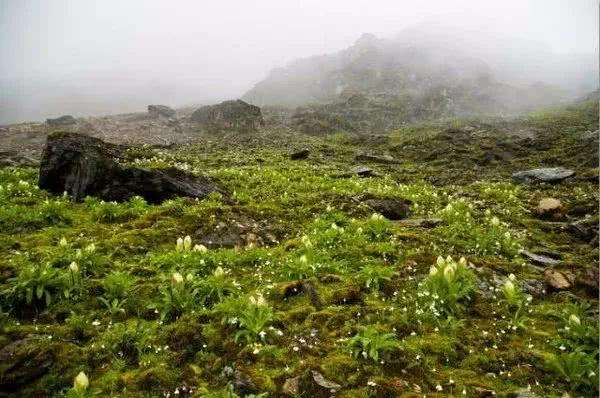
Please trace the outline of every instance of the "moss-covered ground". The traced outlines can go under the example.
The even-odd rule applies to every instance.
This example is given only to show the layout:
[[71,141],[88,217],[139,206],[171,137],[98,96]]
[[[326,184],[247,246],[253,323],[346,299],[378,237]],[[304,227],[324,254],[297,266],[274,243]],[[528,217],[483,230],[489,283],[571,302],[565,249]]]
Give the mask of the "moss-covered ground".
[[[598,244],[570,232],[568,222],[579,220],[598,225],[597,149],[585,139],[586,132],[598,129],[598,104],[589,103],[512,120],[459,120],[408,126],[383,136],[307,136],[271,128],[255,133],[202,136],[196,144],[167,150],[144,147],[129,150],[130,163],[145,167],[173,166],[210,176],[229,193],[229,199],[215,195],[199,201],[181,198],[150,206],[138,197],[120,205],[91,198],[77,204],[64,197],[55,197],[37,189],[37,169],[0,168],[0,396],[192,396],[196,397],[281,396],[291,393],[284,382],[313,370],[340,386],[336,397],[488,396],[514,393],[544,396],[598,396],[598,291],[579,283],[598,265]],[[384,219],[363,202],[375,198],[399,198],[411,200],[411,218],[436,218],[442,222],[429,228]],[[516,185],[510,178],[512,172],[541,167],[572,167],[577,175],[557,184]],[[544,285],[543,268],[520,254],[522,248],[561,259],[555,268],[574,277],[571,288],[555,291]],[[366,178],[351,175],[356,152],[388,153],[400,161],[395,164],[368,164],[378,175]],[[557,197],[564,205],[562,220],[539,220],[534,209],[542,197]],[[83,371],[90,381],[87,389],[72,389],[75,376]],[[307,160],[290,160],[289,152],[302,147],[311,150]],[[328,396],[328,392],[298,388],[297,397]],[[234,247],[212,245],[224,234]]]

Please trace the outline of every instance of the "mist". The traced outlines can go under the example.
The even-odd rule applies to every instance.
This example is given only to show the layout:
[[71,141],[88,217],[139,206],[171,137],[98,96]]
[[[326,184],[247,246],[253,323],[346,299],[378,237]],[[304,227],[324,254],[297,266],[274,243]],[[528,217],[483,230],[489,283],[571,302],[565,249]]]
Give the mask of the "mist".
[[298,58],[337,52],[352,45],[363,33],[371,33],[378,37],[410,40],[416,45],[430,45],[456,49],[489,64],[496,77],[511,83],[532,83],[538,81],[559,86],[573,97],[598,87],[598,2],[594,0],[516,0],[500,2],[461,1],[272,1],[251,2],[241,1],[201,2],[193,1],[66,1],[2,0],[0,6],[0,124],[39,120],[64,114],[82,116],[144,111],[147,104],[160,103],[177,107],[199,105],[242,96],[273,69],[286,65]]

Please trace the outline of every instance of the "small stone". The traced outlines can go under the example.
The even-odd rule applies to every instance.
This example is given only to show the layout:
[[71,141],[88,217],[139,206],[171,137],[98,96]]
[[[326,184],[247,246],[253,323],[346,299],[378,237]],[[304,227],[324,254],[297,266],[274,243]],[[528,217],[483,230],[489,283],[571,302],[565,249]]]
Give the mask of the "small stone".
[[322,374],[318,372],[313,370],[314,371],[311,371],[314,382],[319,386],[329,390],[330,392],[334,393],[342,387],[338,384],[334,382],[328,380],[324,378]]
[[523,281],[522,286],[524,291],[534,297],[543,297],[546,292],[545,285],[543,281],[535,279],[528,279]]
[[540,201],[536,209],[537,214],[542,218],[551,219],[557,220],[563,217],[563,207],[561,201],[557,199],[553,198],[544,198],[540,200]]
[[554,266],[560,264],[560,261],[556,259],[543,255],[532,253],[528,251],[522,249],[521,254],[530,260],[534,263],[545,266]]
[[556,290],[562,290],[570,288],[572,285],[572,276],[563,272],[552,269],[546,269],[544,272],[544,279],[547,285],[548,286]]

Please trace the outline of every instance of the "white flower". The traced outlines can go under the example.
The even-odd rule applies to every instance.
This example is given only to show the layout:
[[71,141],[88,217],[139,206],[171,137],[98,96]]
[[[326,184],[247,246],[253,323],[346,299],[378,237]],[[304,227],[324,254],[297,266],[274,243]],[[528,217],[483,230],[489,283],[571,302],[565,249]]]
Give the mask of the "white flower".
[[367,383],[367,385],[373,387],[378,385],[374,382],[369,380]]
[[82,392],[86,390],[88,388],[89,384],[89,380],[86,374],[82,371],[75,377],[74,382],[74,389],[77,391]]
[[254,296],[249,297],[250,304],[251,303],[257,306],[262,306],[267,304],[267,303],[263,296],[260,293],[255,296]]
[[177,239],[176,247],[176,251],[179,252],[183,251],[184,243],[182,238],[181,237]]
[[439,391],[443,391],[443,387],[439,384],[436,385],[436,390]]
[[510,295],[512,295],[515,291],[515,287],[511,280],[509,279],[508,278],[505,282],[504,287],[505,292]]
[[78,266],[76,262],[71,262],[69,266],[69,268],[72,272],[77,273],[79,270]]
[[192,241],[190,236],[188,235],[186,235],[183,241],[183,246],[184,250],[188,251],[191,250],[192,246]]
[[59,242],[59,246],[63,247],[67,246],[68,243],[66,238],[64,237],[62,237]]
[[514,281],[516,280],[516,276],[512,273],[510,274],[509,274],[508,278],[510,281]]
[[491,220],[491,224],[494,226],[495,226],[499,225],[500,221],[499,220],[495,215]]
[[88,245],[85,249],[87,252],[92,253],[94,252],[96,248],[94,243],[92,243]]
[[574,314],[571,314],[569,318],[569,322],[570,324],[579,325],[581,324],[581,322],[578,316]]
[[193,246],[193,251],[198,252],[204,253],[208,251],[208,250],[205,246],[200,244],[197,244]]
[[93,326],[98,326],[100,325],[100,321],[96,320],[95,319],[92,323]]
[[183,277],[180,273],[176,272],[172,274],[171,282],[174,284],[178,284],[183,282]]

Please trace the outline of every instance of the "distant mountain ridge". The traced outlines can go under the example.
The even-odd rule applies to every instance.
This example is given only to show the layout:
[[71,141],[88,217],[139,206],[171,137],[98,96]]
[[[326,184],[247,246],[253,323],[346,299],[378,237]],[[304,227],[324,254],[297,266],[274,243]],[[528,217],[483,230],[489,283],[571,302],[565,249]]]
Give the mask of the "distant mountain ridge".
[[[292,107],[343,102],[357,94],[379,102],[384,98],[406,109],[408,118],[420,118],[413,112],[429,112],[431,117],[446,116],[459,116],[478,113],[511,113],[527,111],[537,107],[551,105],[567,98],[569,93],[563,89],[531,79],[528,84],[518,83],[508,83],[498,78],[496,70],[477,56],[482,53],[475,51],[473,56],[458,44],[454,46],[451,39],[442,40],[438,37],[426,37],[413,30],[392,39],[380,39],[371,34],[363,34],[352,46],[336,53],[299,59],[284,67],[273,69],[265,79],[259,82],[241,98],[246,101],[261,106],[267,105]],[[530,78],[532,73],[526,76],[523,72],[524,79]],[[518,65],[514,69],[518,72]]]

